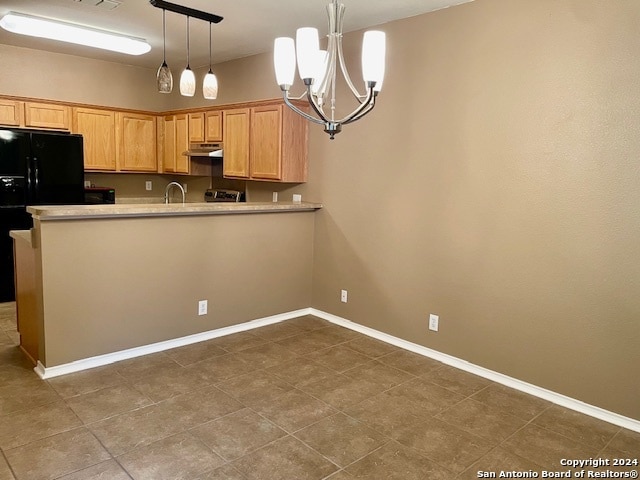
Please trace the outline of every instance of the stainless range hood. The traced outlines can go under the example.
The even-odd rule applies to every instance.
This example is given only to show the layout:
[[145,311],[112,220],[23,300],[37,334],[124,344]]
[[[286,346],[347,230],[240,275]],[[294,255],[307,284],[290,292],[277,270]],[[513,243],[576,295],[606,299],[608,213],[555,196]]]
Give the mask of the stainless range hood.
[[183,155],[191,157],[200,157],[219,158],[223,157],[223,143],[191,143],[188,150],[182,153]]

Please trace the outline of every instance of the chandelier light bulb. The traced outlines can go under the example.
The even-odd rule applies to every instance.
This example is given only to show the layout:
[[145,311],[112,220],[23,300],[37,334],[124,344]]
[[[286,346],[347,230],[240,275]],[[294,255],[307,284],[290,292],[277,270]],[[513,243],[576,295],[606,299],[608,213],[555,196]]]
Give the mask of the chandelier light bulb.
[[291,86],[294,80],[296,64],[295,48],[293,39],[288,37],[277,37],[274,42],[274,66],[277,84],[280,86]]
[[313,77],[312,92],[317,95],[320,91],[324,80],[327,73],[327,51],[323,50],[318,50],[316,53],[316,62],[314,66],[314,72]]
[[317,28],[306,27],[297,29],[296,38],[296,48],[298,69],[301,79],[313,78],[316,69],[315,67],[317,60],[317,53],[319,50],[319,40]]
[[385,33],[380,31],[368,31],[364,33],[362,52],[362,70],[365,83],[370,82],[382,83],[384,78],[385,68],[386,38]]

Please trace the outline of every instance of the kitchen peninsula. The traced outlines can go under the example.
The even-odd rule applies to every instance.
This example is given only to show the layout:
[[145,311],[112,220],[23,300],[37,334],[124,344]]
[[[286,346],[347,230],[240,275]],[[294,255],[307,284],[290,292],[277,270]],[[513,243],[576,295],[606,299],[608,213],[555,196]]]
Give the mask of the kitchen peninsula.
[[[148,351],[157,351],[159,342],[192,342],[212,331],[307,308],[311,303],[311,276],[313,249],[314,212],[323,206],[315,203],[281,203],[212,204],[208,203],[80,206],[40,206],[27,208],[34,218],[34,228],[29,232],[13,232],[16,251],[18,319],[22,349],[38,363],[37,372],[47,377],[145,353],[144,349],[156,345]],[[207,314],[200,314],[200,302],[207,300]]]

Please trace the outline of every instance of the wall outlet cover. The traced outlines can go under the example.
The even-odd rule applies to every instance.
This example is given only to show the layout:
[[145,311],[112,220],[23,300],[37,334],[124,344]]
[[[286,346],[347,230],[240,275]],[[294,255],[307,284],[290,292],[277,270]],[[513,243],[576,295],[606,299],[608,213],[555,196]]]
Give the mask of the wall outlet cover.
[[147,191],[151,191],[152,189],[152,181],[146,181],[145,184],[145,188]]
[[208,301],[206,300],[202,300],[198,302],[198,315],[205,315],[207,314],[208,306]]
[[429,317],[429,330],[436,331],[437,333],[439,326],[439,316],[434,314],[430,314]]
[[348,294],[347,290],[341,290],[341,302],[346,303],[347,303],[348,299]]
[[294,203],[300,203],[302,200],[302,195],[300,194],[293,194],[292,198]]

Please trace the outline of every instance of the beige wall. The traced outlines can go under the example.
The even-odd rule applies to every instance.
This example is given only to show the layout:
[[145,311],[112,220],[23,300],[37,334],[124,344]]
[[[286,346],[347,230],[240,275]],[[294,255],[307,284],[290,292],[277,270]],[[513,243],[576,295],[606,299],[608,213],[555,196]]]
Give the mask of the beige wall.
[[[640,137],[637,132],[640,121],[640,61],[636,51],[640,9],[637,1],[478,0],[465,5],[386,25],[389,49],[388,75],[376,111],[359,123],[349,126],[332,142],[316,131],[311,140],[309,194],[325,203],[316,223],[313,306],[537,385],[640,420],[640,355]],[[428,332],[428,313],[440,314],[440,333]],[[349,304],[338,301],[341,287],[349,290]]]
[[[40,360],[47,368],[98,355],[172,339],[308,307],[311,302],[311,279],[314,221],[313,213],[258,214],[40,222],[38,242],[42,269],[42,300],[46,317],[44,322],[46,350],[40,353]],[[198,300],[208,300],[208,315],[198,316]]]
[[[330,141],[317,125],[310,127],[310,183],[298,186],[250,185],[251,200],[270,199],[273,189],[286,198],[295,192],[326,205],[316,216],[312,306],[354,321],[621,414],[640,419],[640,348],[640,176],[639,95],[640,61],[636,52],[640,7],[636,0],[605,2],[594,0],[479,0],[475,2],[381,26],[388,33],[388,74],[375,111]],[[276,97],[270,55],[262,55],[225,64],[220,70],[221,103]],[[347,56],[354,59],[359,49],[360,35],[346,35]],[[439,313],[442,324],[438,333],[427,332],[428,313]],[[339,289],[349,289],[349,304],[339,303]],[[359,77],[356,57],[351,68],[355,82]]]

